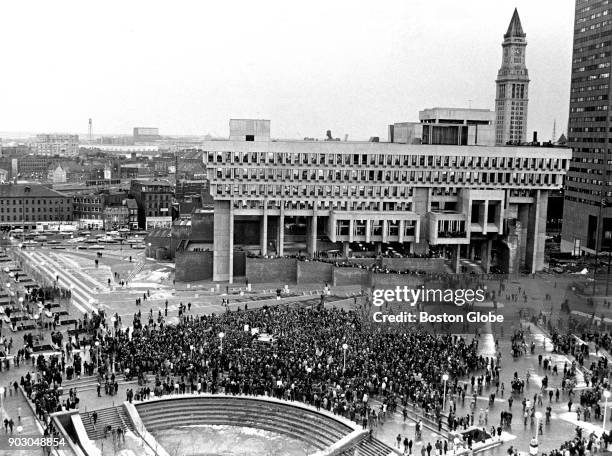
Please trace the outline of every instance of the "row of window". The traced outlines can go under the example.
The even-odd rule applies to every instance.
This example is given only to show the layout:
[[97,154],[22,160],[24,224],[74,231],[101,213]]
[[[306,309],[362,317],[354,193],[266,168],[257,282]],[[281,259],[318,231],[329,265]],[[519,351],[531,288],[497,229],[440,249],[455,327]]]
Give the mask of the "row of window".
[[598,90],[607,91],[609,88],[609,84],[605,83],[607,84],[592,85],[584,86],[573,86],[571,89],[571,93],[575,93],[595,91],[600,91]]
[[600,79],[609,79],[610,75],[609,71],[603,73],[597,74],[593,74],[588,76],[578,77],[572,78],[571,81],[572,85],[578,83]]
[[598,111],[607,111],[609,106],[605,105],[597,105],[595,106],[575,107],[571,107],[570,112],[573,113],[587,112]]
[[[412,196],[412,188],[407,186],[357,185],[306,185],[266,184],[231,184],[216,184],[213,191],[217,196],[238,197],[246,195],[257,196],[294,196],[317,197],[369,197],[373,198],[388,197],[406,198]],[[526,185],[537,186],[561,184],[561,178],[557,175],[526,173],[502,173],[456,172],[442,173],[435,179],[431,171],[425,172],[416,172],[414,176],[410,176],[413,183],[437,183],[445,185],[460,184],[475,184]]]
[[[37,208],[32,208],[32,213],[39,212],[37,213],[44,212],[42,213],[52,212],[50,213],[57,212],[69,212],[68,208],[64,208],[54,207],[44,208],[38,207],[36,212],[35,209]],[[27,213],[31,212],[29,207],[22,208],[12,207],[7,207],[6,210],[7,213]],[[5,213],[5,207],[0,207],[0,213]]]
[[[295,199],[291,200],[281,199],[235,199],[231,202],[233,209],[253,209],[262,210],[266,208],[271,209],[279,209],[283,207],[287,210],[326,210],[349,211],[357,211],[410,212],[413,210],[412,202],[400,201],[367,201],[350,199],[327,199],[314,198],[310,199]],[[534,197],[534,191],[525,189],[510,189],[510,198]],[[434,202],[432,202],[432,211],[435,211]],[[486,190],[484,187],[480,190]]]
[[26,205],[33,204],[41,204],[45,206],[51,205],[53,204],[58,205],[62,204],[67,205],[71,203],[71,201],[67,199],[53,199],[49,200],[43,199],[44,200],[37,199],[39,200],[32,199],[12,198],[8,199],[0,198],[0,205],[18,205],[20,206],[24,204]]
[[[297,165],[374,166],[381,166],[434,167],[466,167],[470,168],[479,167],[530,169],[564,170],[566,165],[566,159],[529,157],[479,156],[406,155],[402,154],[327,154],[305,153],[241,152],[217,152],[215,157],[209,157],[209,172],[213,163],[228,165],[253,164]],[[250,170],[261,172],[256,167]]]
[[[398,220],[371,220],[369,232],[370,236],[381,236],[385,235],[390,237],[399,236],[401,225]],[[353,220],[353,236],[367,236],[368,224],[367,220]],[[351,228],[351,220],[338,220],[336,223],[336,235],[341,236],[349,236]],[[415,236],[416,226],[416,221],[412,220],[404,220],[403,236]]]
[[584,102],[599,101],[608,100],[608,96],[607,94],[605,95],[600,95],[594,96],[596,95],[585,97],[576,97],[570,98],[570,103],[577,102]]

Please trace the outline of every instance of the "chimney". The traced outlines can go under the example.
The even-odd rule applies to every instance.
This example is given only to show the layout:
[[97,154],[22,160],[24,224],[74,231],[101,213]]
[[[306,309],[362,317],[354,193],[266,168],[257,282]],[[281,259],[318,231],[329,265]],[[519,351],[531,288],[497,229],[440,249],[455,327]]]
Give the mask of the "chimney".
[[537,131],[534,131],[533,134],[533,143],[537,143],[538,139],[538,136]]

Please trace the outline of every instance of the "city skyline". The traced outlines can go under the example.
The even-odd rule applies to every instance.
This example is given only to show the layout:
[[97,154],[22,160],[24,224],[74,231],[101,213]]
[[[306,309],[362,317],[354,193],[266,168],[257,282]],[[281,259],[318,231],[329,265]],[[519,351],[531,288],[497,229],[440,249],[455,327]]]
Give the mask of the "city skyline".
[[555,119],[558,137],[567,125],[574,9],[573,2],[472,1],[466,3],[440,2],[433,17],[427,2],[387,2],[381,8],[365,2],[316,4],[304,11],[274,1],[261,6],[241,2],[209,6],[203,12],[192,2],[171,10],[156,2],[121,4],[121,10],[67,2],[57,5],[37,4],[37,8],[3,4],[4,17],[24,18],[34,33],[24,35],[20,20],[10,21],[0,32],[5,42],[18,42],[7,50],[4,61],[19,71],[6,71],[0,131],[87,133],[87,119],[93,118],[94,134],[129,134],[134,126],[158,126],[162,135],[202,135],[227,136],[229,118],[265,118],[273,121],[272,137],[283,138],[322,137],[329,128],[335,137],[362,140],[374,135],[386,140],[388,123],[417,120],[419,110],[440,106],[494,109],[496,76],[502,57],[501,41],[516,6],[527,37],[527,63],[531,78],[527,141],[535,129],[541,141],[550,139]]

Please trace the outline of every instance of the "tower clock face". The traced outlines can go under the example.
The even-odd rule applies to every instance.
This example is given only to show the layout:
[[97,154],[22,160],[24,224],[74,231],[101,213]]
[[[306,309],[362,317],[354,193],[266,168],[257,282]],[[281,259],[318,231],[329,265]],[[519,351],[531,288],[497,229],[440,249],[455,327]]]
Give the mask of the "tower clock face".
[[513,51],[514,55],[519,56],[521,55],[522,51],[520,48],[515,48]]

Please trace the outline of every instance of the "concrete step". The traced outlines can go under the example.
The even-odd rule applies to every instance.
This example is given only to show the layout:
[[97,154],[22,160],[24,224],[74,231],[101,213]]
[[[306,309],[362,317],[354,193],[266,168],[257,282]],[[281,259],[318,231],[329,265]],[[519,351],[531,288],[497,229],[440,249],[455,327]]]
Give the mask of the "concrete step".
[[126,429],[134,430],[130,420],[128,420],[122,405],[103,409],[96,410],[98,417],[95,427],[93,421],[93,411],[80,414],[84,426],[90,439],[93,440],[103,439],[106,427],[110,425],[114,429],[122,428],[125,432]]
[[250,401],[245,397],[242,401],[238,398],[231,398],[223,397],[215,398],[208,397],[204,400],[197,401],[197,396],[186,397],[192,400],[144,402],[137,405],[138,414],[149,431],[185,425],[201,424],[206,425],[220,424],[238,426],[248,426],[286,434],[310,443],[321,449],[327,447],[350,433],[352,429],[348,426],[331,418],[300,408],[282,404],[264,402]]

